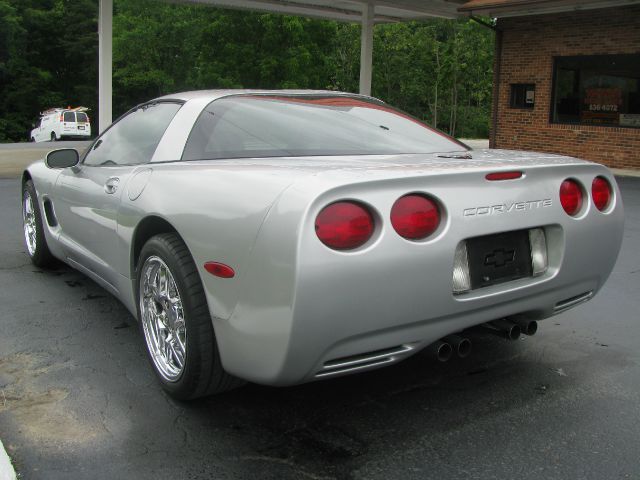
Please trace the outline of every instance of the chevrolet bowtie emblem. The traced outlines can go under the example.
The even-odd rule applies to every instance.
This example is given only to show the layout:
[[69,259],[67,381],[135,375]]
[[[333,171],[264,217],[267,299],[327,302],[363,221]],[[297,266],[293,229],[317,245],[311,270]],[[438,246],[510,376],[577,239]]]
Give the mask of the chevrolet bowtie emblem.
[[515,250],[511,250],[499,249],[490,254],[486,256],[484,264],[487,266],[492,266],[496,268],[503,267],[515,260]]

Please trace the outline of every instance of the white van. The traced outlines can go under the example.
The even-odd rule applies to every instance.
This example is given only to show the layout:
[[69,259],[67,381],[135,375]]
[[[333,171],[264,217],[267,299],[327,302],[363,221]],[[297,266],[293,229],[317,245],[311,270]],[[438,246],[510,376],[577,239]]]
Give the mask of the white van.
[[78,107],[73,109],[53,108],[42,112],[40,117],[34,125],[34,129],[30,132],[30,142],[36,142],[55,141],[63,139],[89,139],[91,136],[91,128],[88,115],[87,114],[88,108],[84,107]]

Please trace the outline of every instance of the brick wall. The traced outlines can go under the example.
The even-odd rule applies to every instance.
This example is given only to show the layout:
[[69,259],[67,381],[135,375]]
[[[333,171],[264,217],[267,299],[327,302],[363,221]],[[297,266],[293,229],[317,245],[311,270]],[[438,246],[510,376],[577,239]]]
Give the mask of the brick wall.
[[[566,56],[640,53],[640,6],[620,7],[559,14],[500,19],[497,26],[502,32],[502,53],[495,65],[501,65],[497,93],[494,97],[494,115],[498,100],[497,126],[492,133],[492,147],[509,149],[533,150],[570,155],[603,163],[611,167],[640,169],[640,129],[593,126],[550,124],[553,65],[553,56]],[[510,85],[514,83],[532,83],[536,85],[535,96],[535,108],[530,110],[510,108]]]

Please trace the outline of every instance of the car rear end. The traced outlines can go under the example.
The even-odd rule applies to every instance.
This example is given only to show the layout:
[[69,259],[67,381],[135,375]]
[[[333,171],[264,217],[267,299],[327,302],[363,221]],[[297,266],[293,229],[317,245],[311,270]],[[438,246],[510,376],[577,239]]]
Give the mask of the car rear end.
[[[216,325],[226,370],[259,383],[290,384],[340,376],[392,364],[434,343],[442,337],[493,320],[505,318],[545,319],[592,298],[603,285],[615,263],[623,235],[623,209],[619,191],[611,173],[603,166],[559,157],[551,162],[543,156],[512,162],[494,160],[497,154],[474,154],[474,160],[459,160],[447,165],[445,160],[396,165],[391,162],[379,169],[329,171],[297,184],[285,193],[264,222],[244,278],[243,296],[230,320]],[[302,201],[306,206],[301,217],[293,215]],[[285,232],[298,232],[291,239]]]
[[[466,146],[382,102],[368,97],[329,93],[251,92],[225,95],[204,107],[189,134],[182,159],[199,162],[221,160],[245,173],[232,185],[248,199],[278,177],[279,182],[290,178],[290,183],[269,208],[249,253],[237,266],[233,281],[227,284],[235,293],[220,300],[227,308],[217,310],[215,283],[205,283],[224,369],[233,375],[260,383],[284,385],[340,376],[395,363],[448,335],[486,322],[506,318],[543,319],[592,298],[612,271],[622,240],[624,210],[614,178],[605,167],[576,159],[545,154],[490,150],[470,153]],[[230,222],[229,233],[238,227]]]
[[86,112],[82,111],[68,110],[60,113],[59,121],[60,127],[60,138],[71,139],[87,139],[91,137],[91,127],[89,118]]

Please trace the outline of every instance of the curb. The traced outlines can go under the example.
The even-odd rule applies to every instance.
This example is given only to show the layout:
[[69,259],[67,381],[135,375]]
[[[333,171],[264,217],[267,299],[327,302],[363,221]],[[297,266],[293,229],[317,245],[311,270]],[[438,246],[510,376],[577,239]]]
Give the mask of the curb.
[[640,177],[640,170],[626,169],[611,168],[610,170],[613,172],[615,176],[632,177]]
[[1,440],[0,443],[0,480],[15,480],[17,478],[9,457],[4,449]]

